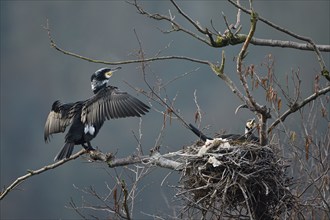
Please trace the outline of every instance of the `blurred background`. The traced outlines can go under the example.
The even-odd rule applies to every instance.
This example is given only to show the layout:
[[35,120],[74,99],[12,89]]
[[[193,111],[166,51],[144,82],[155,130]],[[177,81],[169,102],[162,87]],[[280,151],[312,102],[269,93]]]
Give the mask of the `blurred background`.
[[[119,61],[137,58],[139,47],[134,31],[135,30],[142,44],[146,58],[157,55],[182,55],[215,62],[220,60],[222,49],[211,48],[181,32],[165,34],[159,30],[169,30],[171,25],[163,21],[154,21],[137,13],[136,8],[124,1],[1,1],[1,178],[0,183],[1,187],[7,186],[30,169],[37,169],[53,162],[53,158],[63,145],[64,134],[54,135],[50,144],[45,144],[43,138],[43,127],[52,103],[58,99],[64,102],[69,102],[86,99],[92,95],[90,88],[90,74],[106,65],[91,63],[65,55],[51,48],[47,33],[43,27],[48,19],[53,38],[59,47],[83,56],[106,61]],[[89,163],[84,159],[79,158],[58,168],[30,178],[10,193],[0,203],[1,219],[75,219],[80,217],[69,207],[72,198],[79,206],[86,196],[79,189],[92,186],[102,195],[107,193],[107,184],[113,186],[115,171],[122,174],[123,178],[130,176],[129,172],[121,169],[109,169],[102,163]],[[150,62],[146,76],[150,84],[166,83],[183,74],[190,72],[185,77],[175,80],[166,87],[166,95],[169,101],[175,97],[175,107],[186,121],[193,122],[196,109],[194,98],[194,90],[203,113],[201,127],[209,126],[205,133],[211,135],[220,130],[239,133],[244,131],[244,122],[255,115],[243,109],[238,115],[234,114],[236,107],[241,104],[225,85],[207,66],[180,60]],[[329,1],[254,1],[254,7],[259,15],[297,34],[310,37],[318,44],[329,44]],[[261,65],[270,53],[275,61],[275,73],[279,79],[299,68],[303,81],[303,97],[313,92],[313,80],[320,69],[314,52],[289,49],[263,47],[250,45],[245,64],[255,63],[260,73],[266,71]],[[134,218],[145,219],[152,218],[144,213],[164,215],[171,213],[175,191],[171,186],[178,183],[180,176],[165,169],[155,168],[138,185],[140,192],[136,200]],[[92,144],[104,152],[116,152],[118,157],[124,157],[136,152],[137,144],[134,134],[138,135],[140,119],[129,118],[110,121],[106,123]],[[203,26],[211,27],[210,23],[211,19],[215,28],[222,32],[226,29],[221,12],[225,13],[230,23],[236,23],[236,9],[226,1],[177,1],[183,10]],[[156,103],[139,94],[125,83],[147,90],[147,85],[143,82],[140,64],[124,65],[111,79],[110,83],[152,105],[159,110],[165,110]],[[179,149],[194,142],[197,138],[178,121],[173,120],[166,126],[160,142],[162,153]],[[143,135],[141,142],[144,153],[148,153],[155,143],[163,124],[163,116],[154,109],[150,113],[143,117],[141,125]],[[171,14],[186,28],[194,31],[193,26],[184,21],[168,1],[141,1],[141,6],[153,13]],[[241,45],[224,48],[227,57],[225,71],[229,75],[237,82],[235,57],[239,52]],[[259,38],[297,41],[258,22],[255,37]],[[242,33],[247,33],[249,28],[249,16],[242,14]],[[329,53],[322,53],[327,66],[329,67]],[[292,123],[294,119],[288,118],[287,123]],[[74,151],[81,150],[79,145]]]

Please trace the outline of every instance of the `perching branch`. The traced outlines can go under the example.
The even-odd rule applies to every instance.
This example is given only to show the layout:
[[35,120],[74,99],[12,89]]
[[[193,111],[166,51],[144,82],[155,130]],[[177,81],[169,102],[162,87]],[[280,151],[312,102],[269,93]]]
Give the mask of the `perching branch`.
[[[181,163],[170,159],[166,158],[162,155],[157,150],[153,150],[149,156],[129,156],[125,158],[115,158],[110,154],[105,154],[100,151],[96,150],[88,152],[91,160],[92,161],[100,161],[104,162],[111,168],[136,164],[139,163],[144,165],[153,166],[157,166],[173,170],[180,170],[182,165]],[[31,177],[53,169],[62,165],[72,160],[76,159],[80,156],[87,153],[87,152],[84,148],[78,152],[70,157],[71,158],[64,159],[36,170],[27,170],[28,173],[18,178],[1,192],[0,197],[1,201],[7,194],[18,186],[22,183],[27,179]]]
[[181,170],[182,163],[169,159],[165,158],[164,156],[159,153],[158,149],[154,149],[156,150],[151,150],[151,154],[150,155],[138,156],[130,156],[123,158],[119,158],[117,159],[110,156],[99,151],[91,151],[90,154],[92,160],[105,162],[111,168],[122,166],[132,165],[137,163],[145,165],[153,165],[173,170]]
[[29,170],[27,171],[28,173],[22,176],[17,178],[14,182],[2,191],[0,195],[0,200],[1,200],[12,190],[22,183],[27,179],[35,175],[37,175],[49,170],[53,169],[69,161],[73,160],[86,153],[87,151],[84,149],[82,149],[82,150],[73,155],[69,158],[65,159],[43,167],[37,170]]

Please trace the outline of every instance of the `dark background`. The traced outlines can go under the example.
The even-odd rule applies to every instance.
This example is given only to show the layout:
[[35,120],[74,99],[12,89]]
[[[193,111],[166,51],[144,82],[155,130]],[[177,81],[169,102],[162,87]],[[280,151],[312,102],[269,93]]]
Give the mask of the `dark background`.
[[[182,33],[162,34],[159,29],[166,30],[171,26],[165,22],[157,22],[138,14],[135,8],[123,1],[1,1],[1,187],[6,186],[30,169],[36,169],[51,163],[63,144],[64,135],[55,135],[50,144],[45,144],[43,140],[43,127],[52,103],[58,99],[67,102],[85,99],[91,96],[90,85],[90,75],[96,70],[105,66],[88,62],[64,55],[51,48],[46,32],[43,28],[48,18],[52,31],[52,35],[59,47],[87,57],[109,61],[135,59],[139,46],[133,30],[135,29],[141,41],[147,57],[155,56],[161,49],[161,55],[184,55],[215,62],[220,60],[221,49],[210,48]],[[82,188],[92,186],[99,190],[101,195],[106,195],[107,191],[106,184],[113,185],[114,170],[110,170],[100,163],[87,163],[85,159],[77,159],[58,168],[28,179],[13,191],[1,202],[1,219],[67,219],[80,218],[75,212],[67,208],[71,197],[79,206],[85,195],[74,187]],[[202,126],[210,125],[210,130],[205,132],[211,135],[222,129],[232,132],[243,132],[243,124],[252,114],[243,110],[236,116],[233,111],[241,103],[209,68],[198,64],[179,60],[173,61],[152,62],[147,70],[151,84],[155,84],[156,75],[165,83],[186,72],[194,71],[185,77],[175,81],[167,86],[167,95],[170,100],[177,95],[175,106],[188,122],[193,122],[196,109],[193,92],[197,90],[198,102],[203,111]],[[310,37],[318,44],[329,44],[329,1],[254,1],[254,8],[263,17],[298,34]],[[303,97],[311,93],[314,78],[320,68],[314,52],[280,48],[260,47],[251,45],[245,63],[254,63],[261,73],[266,71],[260,65],[268,54],[272,54],[275,59],[275,72],[279,79],[299,68],[303,81]],[[160,184],[170,171],[157,167],[138,185],[138,189],[142,190],[136,200],[134,218],[151,218],[143,213],[153,213],[163,215],[172,214],[170,206],[174,204],[172,196],[176,191],[167,185],[177,184],[179,178],[174,172],[166,178],[162,187]],[[118,157],[127,156],[136,151],[137,144],[132,132],[138,135],[139,119],[131,118],[111,121],[105,124],[98,136],[92,143],[105,152],[117,152]],[[221,14],[222,10],[227,16],[230,23],[236,20],[236,9],[226,1],[178,1],[183,10],[202,25],[210,27],[210,19],[221,33],[226,29]],[[161,143],[161,152],[174,151],[195,141],[196,137],[174,119],[171,124],[167,124]],[[147,102],[147,98],[137,93],[124,82],[144,89],[148,88],[143,82],[139,64],[126,65],[111,78],[110,84],[117,86]],[[163,116],[154,109],[142,119],[142,143],[145,154],[154,146],[163,122]],[[166,1],[141,1],[142,5],[151,12],[167,14],[169,9],[181,24],[193,31],[192,26],[183,20],[170,3]],[[259,22],[257,26],[256,37],[269,39],[296,40],[274,30]],[[241,46],[225,47],[227,61],[225,69],[227,74],[237,80],[233,58],[237,55]],[[247,33],[249,26],[249,16],[242,14],[243,33]],[[115,169],[126,178],[130,173],[119,168]],[[326,64],[329,68],[329,54],[323,53]],[[150,102],[156,109],[163,110],[156,103]],[[294,124],[292,118],[288,118],[287,123]],[[165,48],[170,42],[170,48]]]

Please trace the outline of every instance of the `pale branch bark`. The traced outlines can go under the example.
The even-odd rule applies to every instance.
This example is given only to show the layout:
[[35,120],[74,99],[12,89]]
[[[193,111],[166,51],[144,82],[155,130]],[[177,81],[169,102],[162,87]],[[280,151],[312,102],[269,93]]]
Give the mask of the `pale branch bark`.
[[267,133],[270,133],[280,122],[284,122],[285,119],[291,114],[295,112],[303,107],[307,104],[314,100],[318,97],[327,93],[330,92],[330,86],[327,87],[316,92],[311,95],[302,101],[298,103],[297,102],[295,103],[286,111],[270,125],[267,131]]
[[[312,45],[304,43],[300,43],[292,41],[277,40],[269,39],[262,39],[253,37],[250,42],[252,44],[258,46],[266,46],[275,47],[288,48],[302,50],[313,51],[314,49]],[[316,47],[320,50],[318,51],[326,52],[330,52],[330,45],[316,45]]]
[[92,151],[91,150],[90,155],[93,160],[106,162],[105,163],[111,168],[122,166],[132,165],[137,163],[145,165],[152,165],[173,170],[177,170],[178,171],[182,169],[183,164],[179,162],[172,160],[166,158],[157,151],[153,151],[150,155],[138,156],[130,156],[123,158],[114,158],[112,159],[105,154],[99,151]]
[[117,167],[137,164],[138,163],[147,166],[156,166],[173,170],[180,171],[182,168],[183,164],[174,160],[168,159],[161,155],[157,150],[153,150],[150,155],[134,156],[129,156],[125,158],[115,158],[109,153],[105,154],[97,150],[87,152],[89,151],[83,149],[78,152],[69,158],[58,161],[52,164],[47,165],[39,169],[35,170],[28,170],[26,174],[18,178],[7,187],[0,193],[0,200],[2,200],[8,193],[16,188],[27,179],[35,175],[37,175],[55,168],[60,166],[70,161],[75,159],[84,154],[88,153],[90,157],[91,161],[100,161],[104,162],[111,168]]
[[0,194],[0,200],[2,200],[10,191],[14,189],[22,183],[27,179],[35,175],[37,175],[49,170],[53,169],[69,161],[73,160],[86,153],[87,151],[84,149],[82,149],[82,150],[71,156],[70,158],[58,161],[54,163],[43,167],[37,170],[28,170],[26,174],[22,176],[17,178],[13,183],[3,190]]

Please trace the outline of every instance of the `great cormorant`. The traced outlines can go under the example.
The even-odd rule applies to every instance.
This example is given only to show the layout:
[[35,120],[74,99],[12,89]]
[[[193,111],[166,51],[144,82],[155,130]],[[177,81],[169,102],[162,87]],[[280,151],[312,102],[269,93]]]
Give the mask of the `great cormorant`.
[[[217,136],[219,138],[220,138],[233,141],[242,141],[259,142],[259,138],[257,137],[252,133],[254,129],[256,126],[255,119],[248,119],[245,126],[245,133],[243,134],[225,134]],[[208,138],[208,140],[213,140],[213,138],[208,137],[203,134],[200,130],[191,124],[189,124],[189,127],[191,131],[195,134],[202,140],[205,142]]]
[[51,135],[55,133],[64,132],[67,126],[71,124],[71,126],[65,137],[65,144],[61,150],[54,159],[56,161],[65,158],[69,158],[72,153],[74,145],[81,145],[88,150],[93,150],[90,141],[97,135],[105,120],[117,118],[134,117],[140,117],[149,111],[150,107],[134,97],[125,92],[121,91],[116,87],[107,84],[113,73],[121,67],[119,67],[114,69],[104,68],[97,70],[91,77],[91,88],[94,94],[94,95],[87,100],[64,104],[59,101],[54,102],[45,124],[44,133],[45,142],[49,141]]

